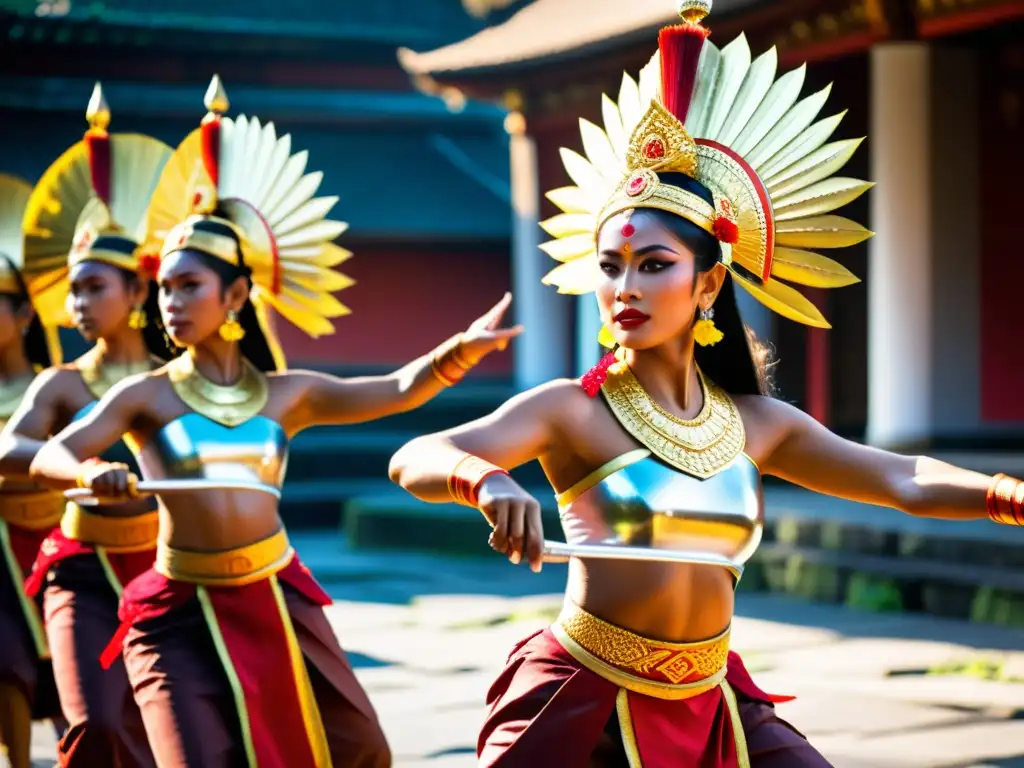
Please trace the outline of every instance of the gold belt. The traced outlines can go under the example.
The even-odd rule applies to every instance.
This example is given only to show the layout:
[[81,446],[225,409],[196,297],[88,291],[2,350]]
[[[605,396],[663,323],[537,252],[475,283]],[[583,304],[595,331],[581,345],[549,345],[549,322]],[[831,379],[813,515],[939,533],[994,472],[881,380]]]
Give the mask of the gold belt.
[[289,542],[286,532],[282,529],[272,536],[250,545],[226,551],[211,553],[173,549],[162,542],[157,544],[155,568],[158,572],[171,579],[209,586],[241,586],[270,577],[285,567],[293,557],[294,551]]
[[136,515],[122,517],[99,515],[88,511],[77,504],[69,503],[61,520],[61,532],[69,539],[100,546],[113,553],[128,553],[142,551],[156,547],[159,525],[159,514],[157,510]]
[[729,648],[730,629],[712,639],[691,643],[670,643],[646,638],[597,618],[575,605],[567,603],[559,618],[551,628],[557,639],[578,662],[593,672],[625,689],[657,698],[676,700],[694,697],[719,685],[725,678]]
[[65,502],[62,495],[45,492],[0,494],[0,517],[8,523],[25,528],[35,530],[53,528],[59,524],[64,511]]

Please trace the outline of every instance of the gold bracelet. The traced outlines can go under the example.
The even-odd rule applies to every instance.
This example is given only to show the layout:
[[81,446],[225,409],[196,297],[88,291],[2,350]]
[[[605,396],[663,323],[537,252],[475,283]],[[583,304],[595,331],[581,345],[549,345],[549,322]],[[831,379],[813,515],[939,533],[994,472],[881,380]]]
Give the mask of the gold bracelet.
[[449,388],[455,386],[458,382],[445,375],[441,370],[437,359],[436,357],[431,359],[431,370],[436,379],[444,386]]
[[502,474],[509,476],[507,471],[491,463],[472,455],[468,454],[459,460],[448,475],[447,484],[449,493],[455,503],[474,508],[478,508],[478,495],[480,487],[485,479],[495,474]]
[[77,488],[84,489],[89,488],[91,478],[87,479],[87,474],[91,469],[104,463],[101,459],[93,457],[80,463],[80,468],[75,481]]
[[464,371],[468,372],[476,365],[469,362],[461,355],[462,342],[460,337],[459,343],[451,350],[450,355],[452,362],[454,363]]
[[993,478],[986,495],[986,509],[991,520],[1000,524],[1016,526],[1024,526],[1024,483],[1003,474],[998,474]]

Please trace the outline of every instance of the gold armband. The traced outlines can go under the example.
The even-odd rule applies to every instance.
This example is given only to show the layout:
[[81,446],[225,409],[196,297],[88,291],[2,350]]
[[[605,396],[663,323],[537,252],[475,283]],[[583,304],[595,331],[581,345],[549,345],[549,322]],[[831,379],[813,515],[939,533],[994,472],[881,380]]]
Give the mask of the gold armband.
[[446,387],[451,387],[459,383],[466,374],[476,365],[468,360],[461,354],[462,340],[462,333],[454,336],[439,346],[434,352],[431,362],[431,369],[435,377]]
[[502,474],[509,475],[507,471],[491,463],[472,455],[465,455],[455,466],[449,474],[447,482],[449,494],[455,502],[462,505],[476,508],[478,504],[478,498],[480,487],[485,479],[496,474]]
[[999,474],[994,477],[986,495],[986,508],[989,516],[994,522],[1007,525],[1024,526],[1024,483],[1008,476],[1003,474]]

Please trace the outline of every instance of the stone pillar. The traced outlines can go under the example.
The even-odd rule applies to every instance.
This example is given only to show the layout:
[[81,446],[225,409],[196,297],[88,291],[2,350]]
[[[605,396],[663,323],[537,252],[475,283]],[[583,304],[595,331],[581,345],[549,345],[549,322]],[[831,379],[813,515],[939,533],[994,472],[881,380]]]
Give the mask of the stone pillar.
[[979,122],[981,81],[977,51],[939,44],[933,48],[932,74],[936,91],[941,90],[941,98],[935,98],[931,115],[932,156],[931,163],[933,289],[932,382],[933,389],[931,403],[933,431],[936,435],[949,438],[974,437],[984,430],[981,415],[981,303],[982,299],[981,206],[979,131],[988,128]]
[[928,43],[895,43],[876,46],[871,52],[872,121],[870,135],[872,179],[877,184],[871,193],[871,223],[876,235],[869,241],[868,300],[868,443],[890,447],[912,446],[928,439],[932,433],[932,286],[931,59]]
[[569,375],[571,316],[572,301],[540,281],[554,264],[539,247],[543,233],[539,226],[540,193],[538,183],[536,148],[533,138],[526,133],[525,119],[520,113],[512,112],[506,120],[506,129],[510,136],[510,163],[513,224],[512,233],[512,277],[514,318],[526,327],[523,334],[513,342],[514,358],[514,377],[517,388],[526,389],[556,378]]

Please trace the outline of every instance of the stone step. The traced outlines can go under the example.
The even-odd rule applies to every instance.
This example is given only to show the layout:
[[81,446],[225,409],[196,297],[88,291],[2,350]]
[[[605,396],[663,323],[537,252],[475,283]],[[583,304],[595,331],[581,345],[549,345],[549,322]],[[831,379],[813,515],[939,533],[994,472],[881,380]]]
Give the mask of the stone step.
[[[289,483],[297,482],[348,479],[387,479],[390,460],[398,449],[421,433],[389,430],[365,430],[359,427],[349,427],[347,431],[336,430],[315,430],[298,436],[290,446],[287,479]],[[514,475],[518,480],[532,484],[541,484],[545,482],[542,469],[536,461],[517,469]]]
[[[398,494],[381,494],[354,498],[345,504],[343,532],[350,547],[357,550],[392,549],[443,553],[455,555],[482,555],[493,554],[487,545],[489,526],[479,511],[455,504],[428,504],[400,490]],[[549,487],[527,488],[537,498],[542,501],[542,520],[547,538],[563,542],[557,509],[552,501],[547,505],[543,500],[551,497]]]
[[988,520],[962,521],[916,518],[890,509],[826,497],[787,485],[765,489],[768,512],[764,542],[745,572],[740,588],[747,591],[769,590],[872,611],[899,610],[1024,627],[1024,530],[995,525]]
[[290,530],[321,529],[336,530],[343,519],[344,505],[348,499],[364,496],[376,497],[389,493],[393,485],[385,478],[353,478],[329,480],[321,480],[285,481],[280,507],[281,518]]

